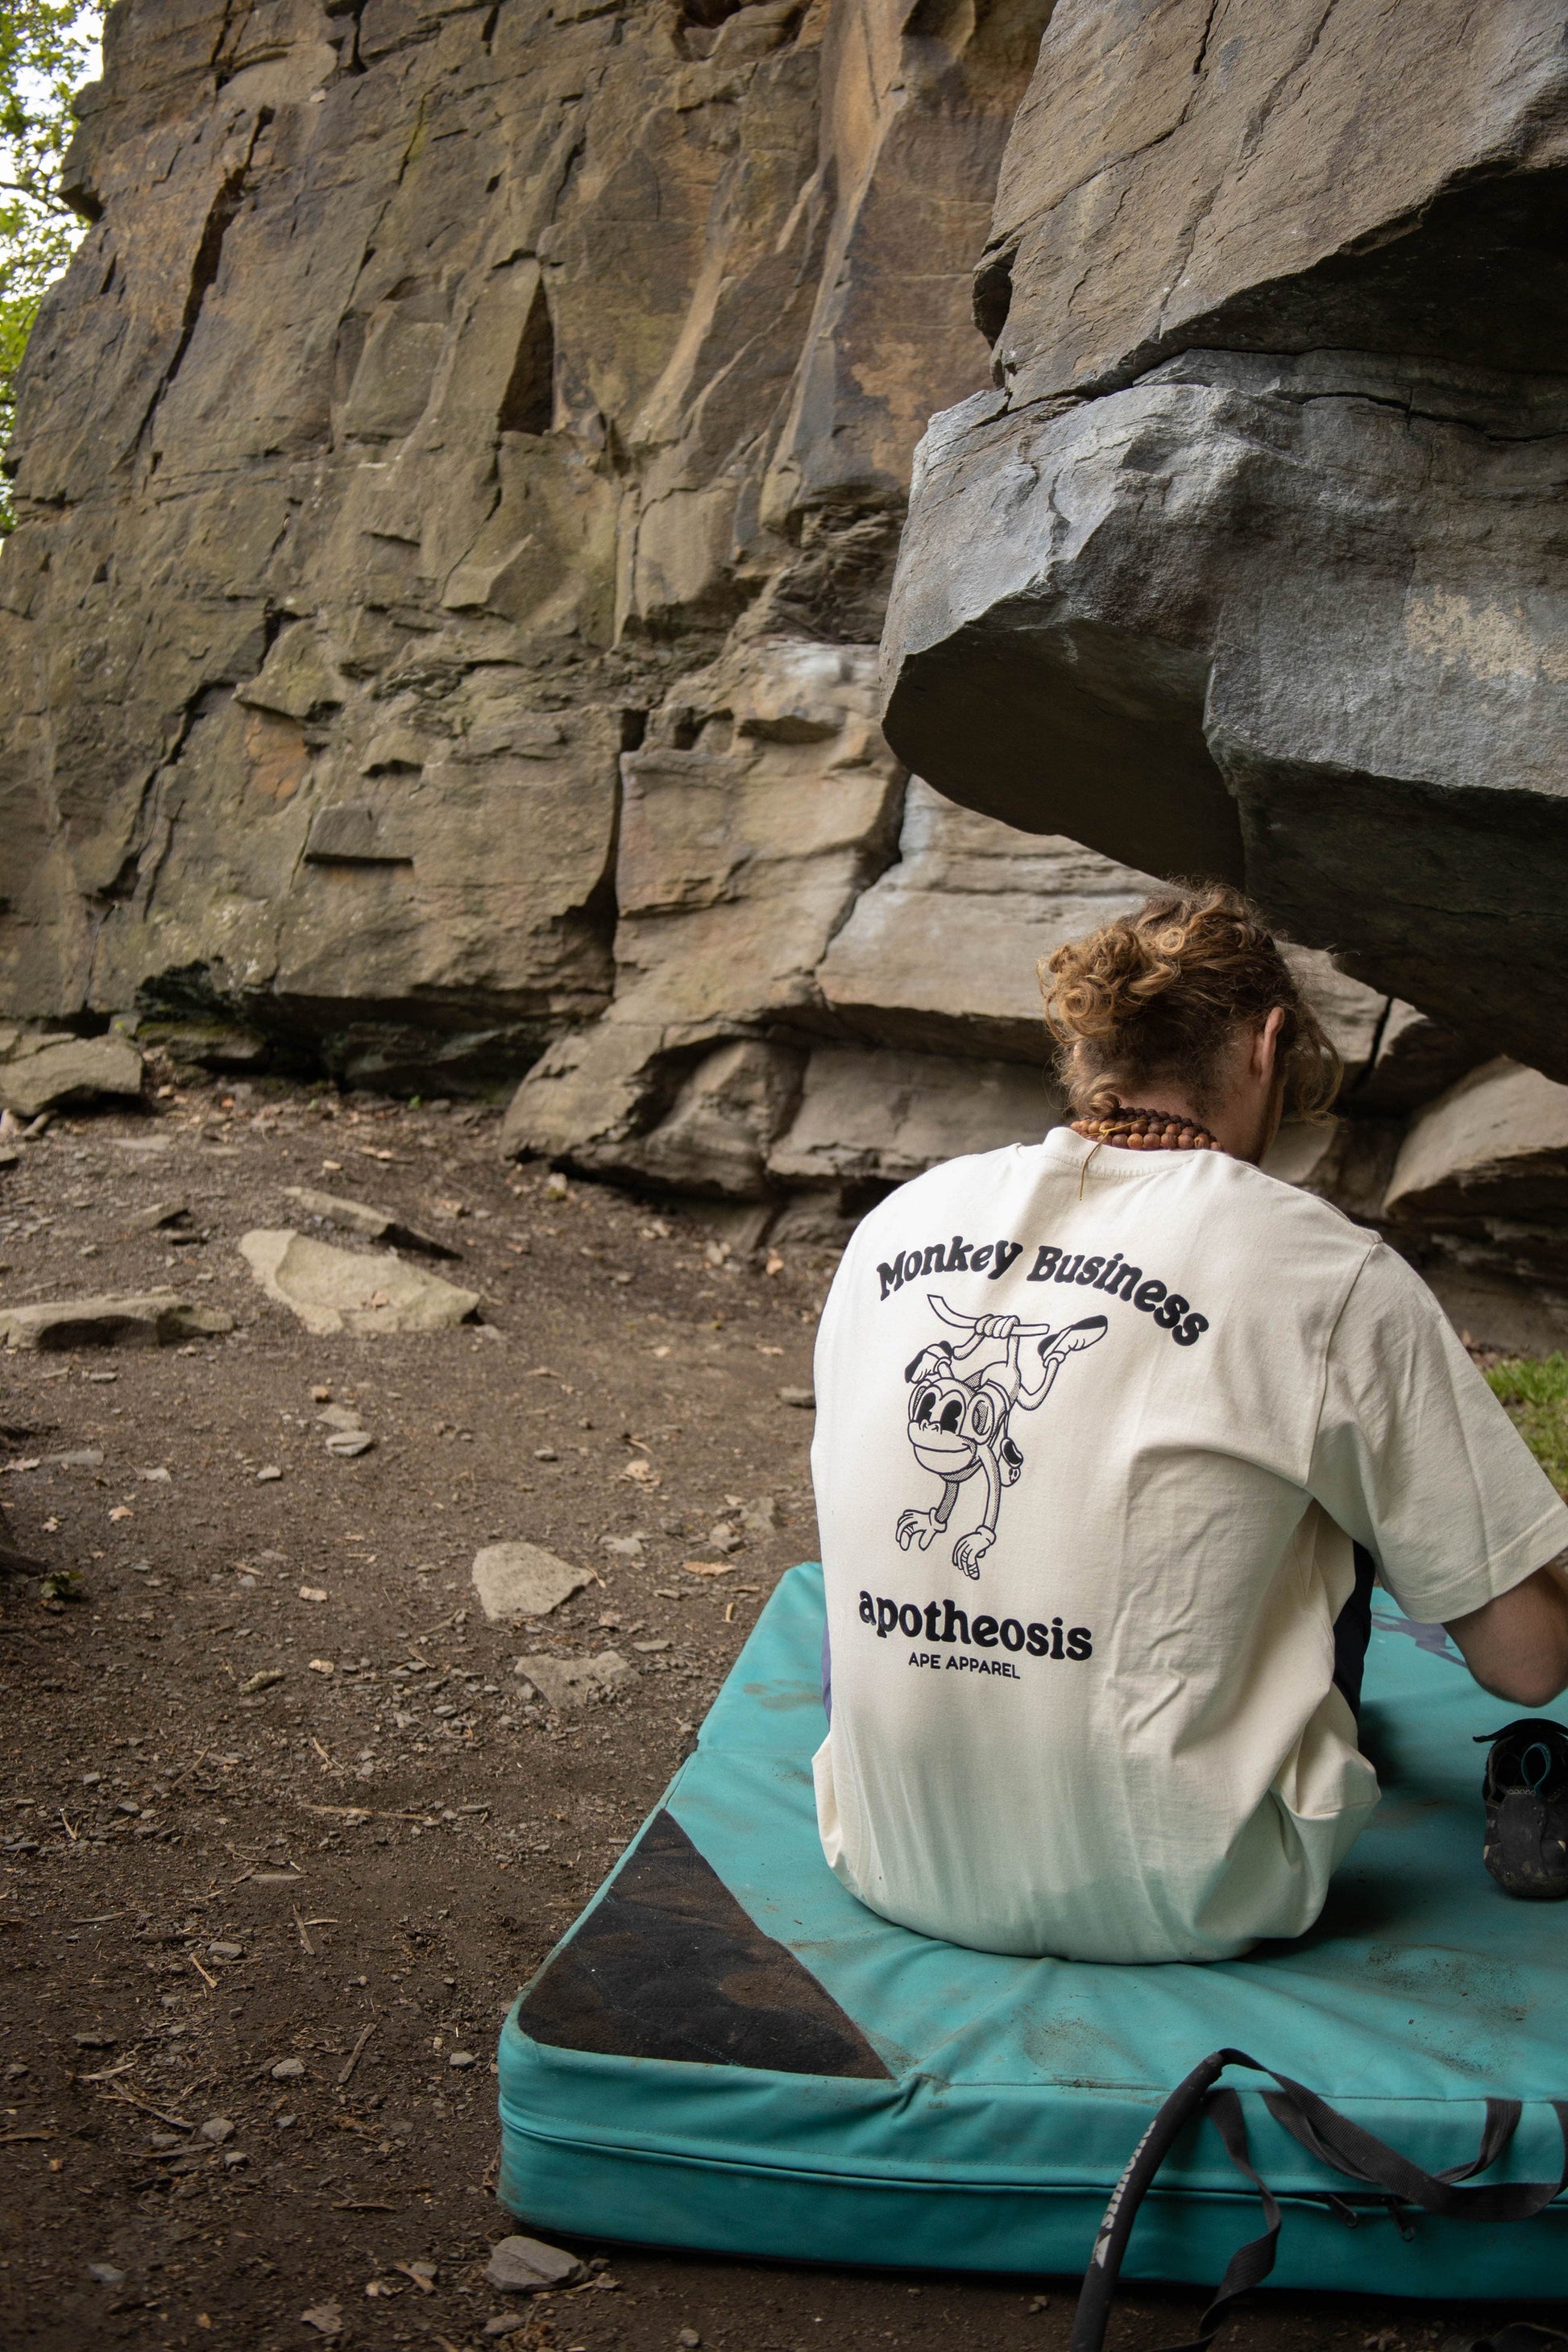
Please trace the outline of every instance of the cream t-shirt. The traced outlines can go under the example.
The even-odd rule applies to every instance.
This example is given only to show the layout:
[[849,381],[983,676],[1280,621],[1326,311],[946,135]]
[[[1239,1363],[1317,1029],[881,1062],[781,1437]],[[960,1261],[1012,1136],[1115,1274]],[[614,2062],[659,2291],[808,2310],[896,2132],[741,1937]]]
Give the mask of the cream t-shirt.
[[815,1761],[825,1854],[845,1885],[878,1913],[932,1937],[1001,1952],[1121,1962],[1222,1958],[1307,1929],[1379,1793],[1347,1703],[1332,1684],[1332,1622],[1353,1587],[1352,1541],[1371,1549],[1387,1588],[1413,1618],[1447,1621],[1509,1590],[1568,1545],[1568,1515],[1418,1278],[1387,1245],[1322,1202],[1226,1155],[1097,1149],[1064,1128],[1045,1139],[944,1164],[891,1195],[857,1230],[831,1289],[816,1345],[814,1462],[832,1657],[832,1727]]

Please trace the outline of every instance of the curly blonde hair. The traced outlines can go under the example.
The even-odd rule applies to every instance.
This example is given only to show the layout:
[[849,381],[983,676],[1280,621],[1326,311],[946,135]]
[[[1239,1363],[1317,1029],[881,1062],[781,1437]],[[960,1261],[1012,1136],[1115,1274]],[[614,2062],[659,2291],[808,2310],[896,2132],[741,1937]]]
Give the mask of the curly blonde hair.
[[1285,1012],[1278,1064],[1285,1080],[1284,1116],[1307,1121],[1326,1118],[1341,1081],[1342,1061],[1257,910],[1240,893],[1224,885],[1174,887],[1150,896],[1134,912],[1061,947],[1037,965],[1047,1024],[1056,1043],[1058,1070],[1072,1108],[1079,1116],[1140,1105],[1142,1095],[1160,1081],[1178,1086],[1201,1116],[1211,1108],[1224,1055],[1238,1026],[1261,1024],[1277,1006]]

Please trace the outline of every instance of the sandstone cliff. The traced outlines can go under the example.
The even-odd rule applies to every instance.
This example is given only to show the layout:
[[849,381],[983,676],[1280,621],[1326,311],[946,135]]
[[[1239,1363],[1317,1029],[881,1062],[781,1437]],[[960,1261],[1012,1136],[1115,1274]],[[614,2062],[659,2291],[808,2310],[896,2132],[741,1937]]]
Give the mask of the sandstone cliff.
[[[94,225],[30,348],[16,457],[20,526],[0,562],[0,675],[10,716],[0,790],[7,868],[0,935],[0,1003],[10,1014],[67,1021],[142,1008],[226,1016],[360,1084],[475,1088],[521,1074],[557,1040],[517,1131],[606,1160],[681,1097],[709,1048],[784,1026],[789,1051],[741,1057],[768,1102],[794,1099],[806,1041],[847,1034],[821,967],[858,898],[897,853],[906,780],[876,726],[874,658],[912,449],[930,413],[983,382],[985,354],[969,320],[969,275],[1048,0],[119,0],[68,175]],[[727,1062],[700,1089],[723,1124],[755,1125]]]

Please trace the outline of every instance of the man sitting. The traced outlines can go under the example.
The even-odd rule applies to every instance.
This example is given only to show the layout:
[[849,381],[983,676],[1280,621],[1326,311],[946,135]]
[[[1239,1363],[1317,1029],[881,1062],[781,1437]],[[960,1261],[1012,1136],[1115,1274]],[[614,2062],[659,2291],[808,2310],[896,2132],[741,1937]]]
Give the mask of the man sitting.
[[1321,1116],[1338,1084],[1338,1061],[1271,937],[1235,892],[1167,893],[1053,956],[1041,979],[1075,1122],[1040,1142],[950,1161],[894,1193],[859,1226],[836,1277],[817,1340],[816,1477],[832,1667],[831,1730],[815,1759],[820,1836],[833,1870],[874,1911],[931,1936],[999,1952],[1123,1962],[1217,1959],[1308,1928],[1379,1793],[1355,1717],[1373,1569],[1412,1618],[1445,1622],[1478,1681],[1508,1700],[1537,1707],[1568,1684],[1567,1513],[1412,1269],[1372,1233],[1258,1167],[1284,1116]]

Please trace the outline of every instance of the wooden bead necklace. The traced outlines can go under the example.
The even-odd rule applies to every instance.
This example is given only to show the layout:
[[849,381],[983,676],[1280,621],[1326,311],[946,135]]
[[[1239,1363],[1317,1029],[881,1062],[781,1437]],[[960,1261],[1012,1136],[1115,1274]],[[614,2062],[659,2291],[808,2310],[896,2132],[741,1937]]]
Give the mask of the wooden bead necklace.
[[1142,1150],[1218,1150],[1222,1149],[1211,1133],[1194,1121],[1163,1111],[1116,1108],[1100,1115],[1092,1115],[1070,1121],[1071,1130],[1092,1141]]

